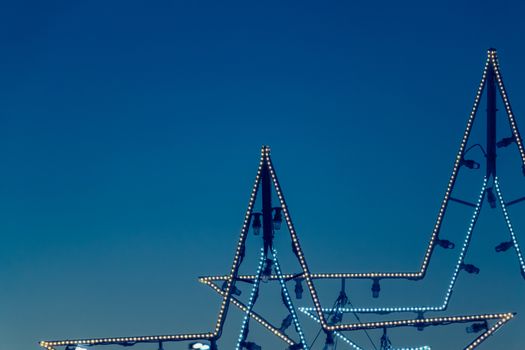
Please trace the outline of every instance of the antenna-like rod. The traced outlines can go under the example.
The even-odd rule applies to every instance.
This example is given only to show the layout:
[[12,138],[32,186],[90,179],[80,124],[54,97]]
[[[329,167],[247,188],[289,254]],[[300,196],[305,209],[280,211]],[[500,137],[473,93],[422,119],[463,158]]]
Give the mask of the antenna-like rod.
[[271,251],[273,244],[273,229],[272,216],[271,181],[271,177],[267,161],[265,161],[262,168],[261,177],[262,203],[263,229],[263,234],[264,250],[265,256],[268,256],[268,251]]
[[[488,180],[491,176],[496,177],[496,110],[497,112],[496,103],[496,79],[494,70],[494,66],[491,62],[488,67],[486,84],[487,90],[487,131],[486,158],[487,164],[486,171],[487,171],[486,175]],[[488,51],[495,51],[495,49],[491,49]]]

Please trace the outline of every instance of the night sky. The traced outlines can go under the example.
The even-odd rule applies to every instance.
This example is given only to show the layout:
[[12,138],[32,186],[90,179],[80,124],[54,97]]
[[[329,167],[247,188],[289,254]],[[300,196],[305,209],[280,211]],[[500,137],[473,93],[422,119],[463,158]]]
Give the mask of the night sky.
[[[274,2],[236,1],[121,1],[1,1],[0,12],[0,349],[37,350],[39,340],[212,331],[221,299],[210,289],[197,281],[197,276],[228,273],[258,164],[261,145],[268,145],[310,268],[315,272],[418,271],[433,227],[481,75],[488,47],[497,47],[503,75],[519,125],[525,134],[525,3],[518,1],[404,1]],[[524,349],[525,285],[514,251],[496,254],[494,247],[509,237],[500,208],[484,206],[466,259],[480,268],[480,275],[461,274],[448,310],[433,316],[517,311],[517,316],[479,349]],[[456,242],[456,250],[437,249],[425,281],[383,281],[380,299],[371,299],[370,281],[347,281],[347,293],[354,306],[440,305],[473,209],[453,204],[441,235]],[[465,332],[465,325],[427,328],[423,333],[411,328],[389,332],[395,346],[431,345],[433,349],[461,349],[474,338]],[[525,179],[515,145],[498,151],[498,171],[506,200],[525,196]],[[475,202],[485,170],[462,169],[455,197]],[[267,297],[262,290],[260,310],[278,325],[285,315],[279,293],[267,286]],[[242,314],[232,306],[219,349],[232,349],[241,325]],[[276,234],[276,244],[285,272],[297,272],[286,230]],[[516,231],[525,247],[525,206],[524,202],[509,208]],[[331,306],[338,294],[339,281],[316,282],[324,306]],[[285,347],[253,324],[252,338],[267,350]],[[243,272],[255,273],[260,240],[252,236]],[[484,143],[485,103],[481,104],[470,144]],[[511,135],[499,100],[498,138]],[[311,341],[319,329],[313,321],[300,316]],[[362,332],[348,335],[366,349],[374,349]],[[165,344],[165,350],[187,349],[187,344]],[[482,154],[474,149],[468,156],[482,163]],[[312,350],[323,348],[324,336],[320,336]],[[378,347],[380,330],[369,333]],[[156,350],[155,344],[133,348]],[[382,318],[363,314],[363,321]],[[306,296],[297,306],[311,304]],[[413,312],[396,318],[415,318]],[[245,299],[250,288],[242,286]]]

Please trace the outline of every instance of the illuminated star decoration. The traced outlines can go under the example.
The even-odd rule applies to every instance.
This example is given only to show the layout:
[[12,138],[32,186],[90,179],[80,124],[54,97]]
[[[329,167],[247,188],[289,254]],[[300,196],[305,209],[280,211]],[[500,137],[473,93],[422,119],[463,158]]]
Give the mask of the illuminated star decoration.
[[[341,331],[351,331],[373,329],[379,329],[399,327],[421,327],[441,325],[446,325],[454,323],[460,323],[483,322],[493,320],[498,321],[491,327],[487,327],[486,331],[480,335],[464,348],[469,350],[473,349],[494,333],[498,329],[513,317],[513,313],[506,313],[437,317],[393,320],[393,321],[355,323],[351,324],[340,324],[332,325],[327,322],[323,310],[328,310],[322,308],[314,285],[312,276],[317,276],[317,278],[331,278],[326,276],[327,274],[316,275],[310,272],[289,212],[276,174],[271,161],[269,148],[263,148],[263,160],[267,163],[274,185],[275,190],[280,201],[281,206],[292,242],[292,248],[300,263],[303,271],[295,274],[273,274],[269,279],[281,280],[279,279],[289,280],[303,278],[306,283],[309,293],[314,304],[315,315],[309,314],[312,318],[321,323],[322,328],[325,332],[332,333],[344,340]],[[199,279],[201,283],[207,284],[220,294],[220,290],[213,282],[226,280],[227,282],[232,277],[216,276],[204,276]],[[259,275],[243,275],[236,277],[238,280],[247,281],[256,284],[259,279]],[[345,341],[356,349],[362,349],[346,338]],[[274,331],[276,327],[266,327],[279,337],[279,334]],[[257,179],[261,174],[259,170]],[[238,299],[237,301],[234,305],[238,306]],[[480,197],[483,197],[483,191]]]
[[[304,335],[300,332],[301,340],[297,342],[293,340],[276,327],[272,326],[269,322],[259,315],[251,310],[251,305],[245,305],[234,297],[235,285],[238,279],[238,271],[242,261],[244,253],[246,240],[249,229],[253,208],[261,180],[263,167],[265,169],[264,176],[266,177],[268,187],[270,183],[268,166],[269,148],[263,147],[261,153],[261,157],[254,185],[251,194],[248,206],[233,261],[229,277],[225,281],[223,287],[219,289],[217,286],[213,286],[222,297],[222,299],[214,331],[208,332],[145,336],[115,337],[111,337],[87,339],[45,340],[40,342],[41,346],[49,350],[54,350],[58,347],[66,347],[67,350],[70,346],[120,345],[131,346],[140,343],[155,343],[199,341],[210,341],[211,350],[217,349],[216,341],[220,338],[230,303],[232,303],[248,314],[250,320],[252,318],[276,335],[291,346],[296,346],[304,341]],[[295,312],[295,308],[290,308],[290,312],[295,314],[294,321],[296,328],[300,329]],[[266,256],[268,251],[265,246],[264,255]],[[246,321],[242,325],[244,331]],[[271,254],[275,254],[272,248]]]
[[[282,283],[292,278],[302,278],[306,281],[308,289],[312,298],[317,316],[309,315],[320,322],[324,330],[343,337],[336,331],[406,326],[423,326],[476,321],[499,320],[496,324],[482,334],[465,348],[472,349],[483,341],[506,322],[513,317],[512,313],[434,318],[419,318],[415,320],[404,320],[343,325],[327,325],[325,318],[313,284],[313,279],[338,278],[363,278],[372,279],[375,283],[382,279],[394,278],[401,279],[420,279],[424,277],[431,255],[436,244],[442,245],[443,241],[438,238],[439,228],[449,200],[453,200],[450,196],[460,164],[461,158],[456,159],[452,176],[447,189],[430,242],[420,271],[413,273],[358,273],[312,274],[308,268],[290,217],[274,171],[271,164],[269,148],[263,146],[258,172],[251,196],[231,270],[230,275],[217,277],[204,277],[199,280],[207,284],[219,293],[223,297],[217,320],[215,329],[209,332],[199,333],[150,336],[118,337],[106,338],[45,341],[40,342],[41,346],[51,350],[60,346],[93,345],[106,345],[110,344],[131,345],[138,343],[154,343],[203,340],[210,340],[212,349],[216,348],[215,342],[220,336],[230,302],[245,312],[250,318],[255,320],[291,346],[296,346],[300,344],[305,347],[303,338],[298,342],[293,340],[252,310],[250,305],[245,305],[232,296],[236,280],[253,281],[259,280],[258,276],[238,276],[238,270],[241,260],[250,220],[263,166],[267,167],[270,173],[281,204],[292,240],[293,248],[302,268],[302,272],[294,275],[284,275],[279,272],[268,278],[272,280],[278,280]],[[525,165],[525,154],[503,85],[497,63],[497,59],[494,52],[489,51],[489,61],[495,68],[498,83],[506,105],[514,137]],[[463,154],[486,75],[484,72],[484,77],[461,145],[459,155]],[[504,210],[514,246],[518,253],[523,272],[523,262],[506,208]],[[495,185],[500,200],[504,205],[497,179],[495,179]],[[223,288],[218,288],[212,281],[225,281]]]
[[[324,320],[324,316],[321,310],[321,306],[302,250],[278,181],[271,162],[269,147],[263,147],[257,174],[234,257],[230,275],[226,280],[224,288],[219,288],[211,282],[214,278],[201,278],[202,282],[212,286],[222,297],[215,330],[211,332],[166,335],[119,337],[84,339],[74,339],[50,341],[41,341],[40,345],[49,350],[53,350],[57,347],[109,345],[113,344],[129,346],[139,343],[156,343],[207,340],[211,342],[211,349],[217,349],[216,342],[220,336],[230,302],[248,314],[249,319],[253,319],[289,345],[289,349],[307,349],[302,340],[293,340],[252,310],[250,305],[245,305],[238,301],[232,294],[234,290],[236,281],[240,280],[238,273],[243,254],[251,217],[261,178],[261,173],[264,168],[270,175],[279,199],[292,241],[293,250],[302,268],[302,273],[296,274],[305,280],[313,302],[317,307],[317,316],[320,320]],[[487,330],[466,347],[471,350],[495,332],[501,326],[514,316],[510,313],[498,314],[476,315],[410,319],[393,321],[330,326],[325,323],[325,330],[343,339],[339,331],[410,326],[419,326],[442,325],[453,323],[464,323],[477,321],[498,320],[496,324]],[[285,279],[279,268],[275,268],[277,273],[268,279],[275,279],[283,283]],[[277,263],[276,253],[272,248],[271,253]],[[260,280],[259,271],[253,280]],[[348,339],[347,344],[353,344]],[[421,346],[420,350],[428,348]],[[361,349],[355,345],[354,348]]]
[[[484,179],[480,195],[476,204],[464,201],[451,196],[459,170],[463,164],[468,167],[476,166],[475,162],[463,159],[468,150],[466,147],[482,94],[487,82],[487,75],[493,83],[497,82],[498,88],[504,103],[512,135],[498,142],[497,147],[504,147],[514,142],[516,143],[522,160],[522,168],[525,176],[525,154],[522,141],[503,82],[495,49],[489,49],[488,55],[483,74],[472,109],[454,165],[453,170],[438,216],[420,271],[412,273],[403,272],[397,273],[335,273],[311,274],[311,278],[315,279],[334,278],[368,278],[373,280],[375,285],[379,286],[379,280],[392,278],[418,280],[424,277],[434,249],[436,245],[447,248],[451,248],[452,243],[438,237],[444,215],[450,201],[456,202],[474,207],[474,211],[453,273],[441,304],[433,306],[418,306],[375,308],[340,308],[336,310],[324,307],[323,312],[381,313],[398,312],[417,312],[421,314],[428,311],[442,311],[447,308],[453,288],[461,270],[476,271],[476,267],[470,264],[466,264],[464,260],[471,240],[473,230],[479,215],[486,192],[493,207],[495,198],[492,191],[495,187],[498,200],[503,212],[510,235],[510,240],[502,243],[496,247],[496,251],[504,251],[513,247],[517,255],[521,273],[525,278],[525,265],[521,250],[508,213],[507,206],[524,201],[525,197],[505,203],[500,188],[500,181],[494,171],[487,174]],[[203,277],[200,281],[207,284],[211,281],[224,279],[224,276]],[[299,308],[310,316],[317,308]],[[253,280],[254,276],[239,276],[244,280]],[[283,275],[284,279],[297,278],[297,275]],[[493,186],[488,188],[487,184],[491,177],[493,181]],[[279,276],[271,276],[276,279]]]
[[[518,260],[521,274],[525,279],[525,264],[519,243],[511,222],[507,207],[525,200],[525,196],[509,202],[504,201],[500,185],[500,179],[496,174],[495,165],[492,169],[488,167],[477,203],[473,204],[450,196],[453,187],[446,192],[449,199],[475,208],[453,273],[441,304],[432,306],[387,307],[383,308],[341,308],[336,311],[340,312],[363,313],[408,312],[444,311],[447,307],[459,273],[462,269],[475,272],[477,268],[470,264],[466,264],[464,260],[468,250],[474,228],[478,218],[485,194],[490,205],[494,208],[498,202],[503,214],[511,238],[498,245],[495,250],[500,253],[514,247]],[[523,145],[504,85],[499,67],[498,60],[495,49],[488,50],[488,56],[480,85],[478,89],[473,109],[467,125],[458,155],[450,183],[455,183],[457,174],[457,165],[466,165],[472,167],[480,167],[474,161],[465,159],[465,155],[472,147],[465,149],[480,100],[484,88],[493,89],[494,95],[496,81],[505,106],[512,136],[503,139],[493,146],[498,148],[505,147],[515,142],[522,159],[522,169],[525,176],[525,154],[523,150]],[[314,310],[310,308],[300,308],[301,311],[309,314]],[[488,188],[488,182],[492,177],[492,186]],[[326,313],[334,310],[324,309]],[[492,79],[494,86],[489,86]],[[494,196],[494,188],[496,193]]]

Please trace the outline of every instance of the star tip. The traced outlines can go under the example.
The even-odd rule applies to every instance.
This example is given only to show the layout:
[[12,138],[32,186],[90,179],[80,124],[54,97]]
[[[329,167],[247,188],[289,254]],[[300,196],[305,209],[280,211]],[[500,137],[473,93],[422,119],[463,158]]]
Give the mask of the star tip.
[[270,152],[270,146],[268,145],[262,145],[261,148],[261,154],[264,155],[269,154]]

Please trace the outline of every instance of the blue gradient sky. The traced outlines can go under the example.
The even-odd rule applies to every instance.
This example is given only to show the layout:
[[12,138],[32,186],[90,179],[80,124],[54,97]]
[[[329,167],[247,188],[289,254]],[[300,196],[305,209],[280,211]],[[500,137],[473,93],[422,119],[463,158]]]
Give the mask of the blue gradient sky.
[[[482,70],[487,47],[498,48],[503,73],[519,123],[525,133],[525,28],[522,1],[378,2],[140,2],[131,1],[49,2],[0,3],[0,238],[0,348],[34,350],[41,339],[174,333],[211,330],[220,300],[210,290],[198,284],[197,275],[227,273],[263,143],[271,145],[274,161],[312,270],[319,271],[415,270],[419,267]],[[484,209],[468,260],[483,269],[479,276],[462,276],[448,314],[511,311],[522,313],[481,349],[522,349],[520,332],[525,326],[525,286],[513,254],[495,255],[493,247],[508,237],[499,211]],[[384,298],[371,301],[368,282],[349,284],[349,294],[355,305],[409,305],[414,301],[438,304],[456,253],[439,251],[426,282],[384,283]],[[439,349],[455,349],[469,341],[461,326],[452,332],[449,328],[391,333],[397,345],[429,343]],[[517,151],[509,148],[500,153],[502,185],[508,199],[525,195]],[[459,215],[452,217],[447,236],[460,242],[470,211],[457,206]],[[482,172],[468,172],[459,196],[473,199],[481,183]],[[222,348],[227,350],[239,326],[240,316],[232,311]],[[525,245],[525,204],[510,210]],[[332,304],[338,290],[321,287],[326,306]],[[508,136],[507,127],[501,122],[500,136]],[[472,136],[483,143],[483,129]],[[181,345],[166,345],[166,349],[184,349]],[[289,247],[284,234],[278,244]]]

